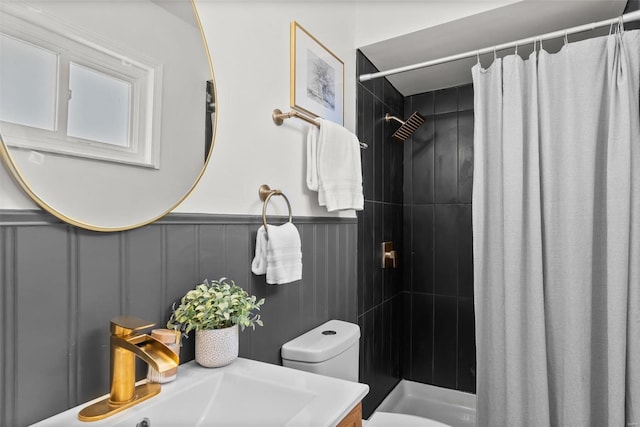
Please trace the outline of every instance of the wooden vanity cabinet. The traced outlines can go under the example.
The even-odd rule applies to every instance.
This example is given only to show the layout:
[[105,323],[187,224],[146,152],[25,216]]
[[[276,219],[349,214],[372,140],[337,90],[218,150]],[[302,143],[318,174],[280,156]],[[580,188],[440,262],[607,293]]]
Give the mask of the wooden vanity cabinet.
[[362,427],[362,403],[360,402],[338,423],[337,427]]

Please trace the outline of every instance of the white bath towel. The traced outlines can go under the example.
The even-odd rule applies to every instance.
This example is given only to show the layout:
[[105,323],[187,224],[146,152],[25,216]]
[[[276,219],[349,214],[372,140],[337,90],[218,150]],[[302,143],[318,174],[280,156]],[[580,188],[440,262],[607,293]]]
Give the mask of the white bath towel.
[[302,264],[301,241],[299,233],[297,229],[293,223],[289,222],[279,226],[267,225],[268,234],[263,225],[259,228],[257,233],[255,254],[252,264],[252,272],[257,275],[266,274],[266,282],[269,284],[281,284],[288,283],[302,279]]
[[318,191],[319,204],[326,207],[329,212],[349,209],[362,210],[364,206],[364,199],[362,187],[362,172],[359,142],[355,135],[343,127],[335,123],[318,118],[316,122],[320,123],[319,131],[316,126],[311,126],[307,138],[307,185],[309,189]]
[[319,132],[319,127],[311,125],[307,134],[307,167],[306,180],[308,189],[314,191],[318,191],[318,181],[317,158],[317,147]]

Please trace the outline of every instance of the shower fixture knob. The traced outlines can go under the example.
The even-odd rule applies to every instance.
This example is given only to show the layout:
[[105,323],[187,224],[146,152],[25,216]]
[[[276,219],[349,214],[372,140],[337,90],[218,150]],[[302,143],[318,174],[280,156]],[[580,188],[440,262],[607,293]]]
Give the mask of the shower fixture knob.
[[393,248],[393,242],[382,242],[382,269],[391,268],[397,268],[398,259],[397,252]]

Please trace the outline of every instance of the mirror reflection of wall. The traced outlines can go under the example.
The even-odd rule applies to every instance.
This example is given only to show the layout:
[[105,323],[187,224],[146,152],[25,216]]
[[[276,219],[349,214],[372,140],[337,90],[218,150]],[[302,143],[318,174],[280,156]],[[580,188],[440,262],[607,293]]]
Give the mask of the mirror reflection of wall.
[[60,218],[89,229],[124,229],[141,225],[168,212],[190,191],[200,176],[211,149],[215,126],[215,92],[208,57],[191,0],[181,0],[156,3],[149,1],[70,0],[66,1],[13,1],[0,4],[0,132],[4,145],[3,161],[37,202]]

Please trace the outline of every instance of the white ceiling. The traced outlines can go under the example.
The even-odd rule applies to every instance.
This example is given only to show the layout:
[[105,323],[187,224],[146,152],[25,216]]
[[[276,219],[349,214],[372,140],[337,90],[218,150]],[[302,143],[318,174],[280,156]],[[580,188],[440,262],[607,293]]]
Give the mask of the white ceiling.
[[[564,0],[543,1],[537,0],[525,0],[482,13],[428,28],[365,46],[360,48],[376,67],[381,71],[470,51],[610,18],[621,15],[625,7],[626,0],[597,1],[593,0],[570,1]],[[405,96],[465,84],[471,82],[470,68],[476,63],[476,57],[386,77]],[[557,51],[563,40],[544,42],[545,51]],[[518,53],[525,58],[532,50],[531,46],[518,47]],[[481,61],[486,67],[491,63],[493,54],[482,56]],[[575,41],[595,34],[571,35],[569,41]],[[513,53],[513,49],[500,53],[503,55]],[[598,34],[606,34],[609,29],[602,29]]]

